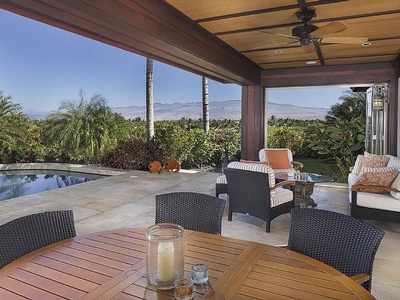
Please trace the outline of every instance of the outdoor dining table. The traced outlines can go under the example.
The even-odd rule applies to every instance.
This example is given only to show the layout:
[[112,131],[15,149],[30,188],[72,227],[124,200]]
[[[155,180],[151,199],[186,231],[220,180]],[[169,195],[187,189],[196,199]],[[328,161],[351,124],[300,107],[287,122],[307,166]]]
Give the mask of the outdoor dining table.
[[[146,276],[146,228],[138,229],[118,229],[79,236],[47,246],[32,252],[14,261],[0,270],[0,299],[136,299],[174,299],[173,290],[157,290],[147,285]],[[192,264],[200,263],[207,264],[209,268],[209,280],[208,284],[194,286],[194,299],[369,299],[375,299],[370,293],[347,276],[321,262],[282,247],[276,247],[260,243],[193,231],[185,230],[185,277],[190,277],[190,269]]]

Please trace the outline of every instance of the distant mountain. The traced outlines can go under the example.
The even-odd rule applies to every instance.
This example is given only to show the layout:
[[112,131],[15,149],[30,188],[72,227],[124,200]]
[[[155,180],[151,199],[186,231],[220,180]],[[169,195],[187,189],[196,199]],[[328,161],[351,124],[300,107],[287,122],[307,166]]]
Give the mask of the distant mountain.
[[[194,119],[196,120],[202,118],[202,102],[193,102],[189,103],[176,103],[170,104],[154,103],[154,114],[155,120],[178,120],[184,117]],[[309,119],[324,119],[329,109],[325,108],[304,107],[285,104],[278,104],[269,102],[267,109],[267,117],[275,116],[277,118],[289,118],[306,120]],[[230,100],[228,101],[218,101],[210,103],[210,119],[227,119],[240,120],[241,116],[241,100]],[[119,113],[127,119],[133,119],[138,117],[145,119],[146,109],[145,111],[145,106],[130,106],[126,107],[119,107],[113,108],[113,111]],[[51,112],[46,112],[28,111],[24,113],[31,119],[45,119]]]
[[[167,104],[155,103],[154,108],[154,114],[155,120],[177,120],[183,117],[198,119],[202,118],[202,102],[193,102],[191,103],[179,103]],[[309,119],[324,119],[329,109],[325,108],[303,107],[285,104],[268,103],[267,117],[274,116],[277,118],[289,118],[306,120]],[[241,100],[230,100],[228,101],[219,101],[210,103],[210,119],[227,119],[240,120],[241,116]],[[119,113],[126,118],[135,118],[139,116],[143,119],[145,118],[145,106],[130,106],[128,107],[118,107],[114,108],[114,111]]]

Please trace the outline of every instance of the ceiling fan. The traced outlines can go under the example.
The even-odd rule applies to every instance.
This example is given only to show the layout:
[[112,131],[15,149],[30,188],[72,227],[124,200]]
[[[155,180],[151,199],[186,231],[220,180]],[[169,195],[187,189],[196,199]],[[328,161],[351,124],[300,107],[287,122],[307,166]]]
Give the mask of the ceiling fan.
[[305,24],[292,28],[292,35],[289,35],[262,30],[260,32],[276,35],[287,37],[293,40],[287,42],[268,46],[271,46],[296,43],[299,42],[305,53],[315,52],[316,50],[312,43],[324,43],[347,44],[361,44],[367,42],[369,38],[363,37],[330,37],[326,35],[342,31],[347,28],[347,25],[343,23],[335,21],[328,24],[322,27],[318,27],[309,23],[316,15],[315,10],[306,10],[304,11],[296,12],[296,17]]

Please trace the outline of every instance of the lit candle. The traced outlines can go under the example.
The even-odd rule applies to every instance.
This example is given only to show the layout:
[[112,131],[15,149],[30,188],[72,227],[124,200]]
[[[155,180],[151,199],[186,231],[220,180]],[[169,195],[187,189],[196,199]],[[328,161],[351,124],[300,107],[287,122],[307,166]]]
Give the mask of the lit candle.
[[165,243],[160,243],[158,247],[158,260],[157,271],[158,279],[162,281],[173,281],[174,279],[174,247],[173,242],[167,242]]

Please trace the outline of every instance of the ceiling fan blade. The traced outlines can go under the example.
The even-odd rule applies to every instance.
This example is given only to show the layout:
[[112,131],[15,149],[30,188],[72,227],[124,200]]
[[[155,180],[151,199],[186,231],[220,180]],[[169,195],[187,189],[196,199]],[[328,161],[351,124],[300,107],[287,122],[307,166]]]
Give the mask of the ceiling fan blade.
[[262,46],[250,49],[252,50],[256,50],[266,48],[270,48],[276,46],[286,45],[296,43],[299,41],[297,40],[294,41],[290,41],[282,43],[272,44]]
[[310,35],[314,36],[315,37],[323,37],[329,34],[338,32],[343,30],[347,28],[348,27],[346,24],[339,22],[332,22],[310,33]]
[[263,30],[259,30],[259,32],[270,34],[274,35],[281,36],[293,39],[296,39],[297,41],[298,38],[294,36],[285,34],[278,33],[276,32],[272,32]]
[[313,44],[311,42],[310,44],[303,46],[302,47],[302,48],[304,52],[304,53],[308,54],[309,53],[315,52],[316,50]]
[[347,44],[362,44],[368,41],[368,38],[364,37],[325,37],[320,39],[319,42],[324,43]]

